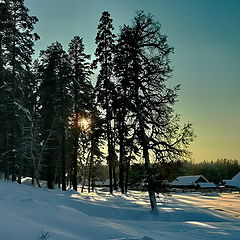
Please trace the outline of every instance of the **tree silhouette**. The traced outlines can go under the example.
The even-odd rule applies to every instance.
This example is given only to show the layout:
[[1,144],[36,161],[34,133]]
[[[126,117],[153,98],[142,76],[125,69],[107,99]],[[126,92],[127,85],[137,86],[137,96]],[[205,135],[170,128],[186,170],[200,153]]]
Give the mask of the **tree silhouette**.
[[114,149],[112,128],[111,124],[112,116],[112,92],[114,88],[113,82],[111,80],[113,73],[113,63],[114,41],[114,35],[112,32],[113,28],[112,24],[112,20],[109,13],[107,11],[103,12],[98,26],[98,30],[96,38],[96,42],[97,46],[95,53],[96,57],[95,63],[100,63],[100,69],[95,89],[95,91],[98,101],[101,105],[102,109],[104,109],[105,113],[106,125],[106,131],[108,151],[108,155],[107,160],[108,158],[109,171],[110,189],[110,193],[114,192],[113,191],[113,186],[112,182],[113,174],[113,167],[114,155],[115,151]]

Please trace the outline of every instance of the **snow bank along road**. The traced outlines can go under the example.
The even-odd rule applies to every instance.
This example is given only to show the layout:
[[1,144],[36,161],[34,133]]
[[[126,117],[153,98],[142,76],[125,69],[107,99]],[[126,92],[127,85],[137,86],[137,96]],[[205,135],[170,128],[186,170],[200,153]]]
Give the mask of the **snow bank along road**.
[[[159,216],[153,216],[149,211],[149,204],[147,194],[132,191],[127,195],[122,195],[118,193],[110,195],[101,191],[89,194],[86,193],[82,194],[72,191],[63,192],[56,190],[39,189],[29,186],[6,182],[0,182],[0,240],[37,240],[41,239],[58,240],[158,240],[193,240],[197,239],[202,240],[214,239],[221,240],[240,240],[240,219],[224,214],[224,211],[214,210],[212,206],[215,206],[214,201],[221,203],[221,199],[226,199],[226,195],[220,196],[204,196],[197,194],[180,194],[174,195],[166,201],[159,200],[159,208],[160,212]],[[234,195],[232,200],[236,205],[240,206],[240,196]],[[220,208],[221,204],[215,208]]]

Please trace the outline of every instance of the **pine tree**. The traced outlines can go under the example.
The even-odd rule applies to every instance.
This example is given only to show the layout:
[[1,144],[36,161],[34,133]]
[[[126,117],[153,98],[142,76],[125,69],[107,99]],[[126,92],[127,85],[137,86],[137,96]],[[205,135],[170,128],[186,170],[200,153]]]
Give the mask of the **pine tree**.
[[10,18],[10,14],[9,12],[7,3],[3,1],[4,2],[0,2],[0,85],[1,87],[4,83],[4,47],[6,43],[6,35],[7,33],[10,29],[10,22],[7,20]]
[[110,192],[111,194],[113,191],[113,186],[112,182],[113,174],[113,170],[114,152],[115,154],[113,139],[113,135],[111,123],[112,117],[112,107],[111,109],[112,101],[112,92],[114,88],[114,85],[111,79],[113,74],[113,63],[114,41],[114,34],[112,33],[113,29],[112,20],[109,13],[105,11],[103,12],[98,26],[98,30],[95,42],[96,42],[97,46],[95,54],[96,56],[96,60],[100,65],[100,70],[95,88],[96,95],[99,103],[100,103],[102,108],[105,112],[106,128],[106,134],[108,150],[108,157],[107,157],[109,168]]
[[1,121],[0,136],[0,140],[1,144],[0,147],[0,151],[3,162],[0,167],[5,170],[5,179],[9,179],[9,165],[8,154],[9,156],[8,147],[8,137],[9,125],[7,119],[7,114],[8,109],[7,105],[11,100],[11,90],[5,80],[6,74],[7,76],[4,54],[5,54],[6,36],[8,30],[9,32],[9,22],[8,20],[10,16],[9,14],[7,2],[0,2],[0,97],[0,117]]
[[116,90],[115,97],[113,103],[113,108],[116,113],[116,120],[118,128],[119,148],[119,185],[122,193],[126,193],[128,184],[127,175],[128,167],[130,159],[134,157],[137,152],[138,147],[136,147],[135,142],[136,131],[135,124],[135,120],[133,116],[131,109],[132,90],[130,81],[132,72],[130,51],[129,46],[125,43],[129,37],[128,35],[131,31],[130,27],[124,26],[121,30],[121,32],[118,38],[115,50],[114,65],[114,72],[117,79]]
[[90,192],[91,188],[91,182],[92,184],[92,191],[94,187],[94,178],[95,172],[94,170],[96,165],[102,162],[103,156],[101,149],[103,145],[103,135],[104,131],[102,126],[103,124],[103,119],[100,118],[100,114],[98,110],[94,101],[94,97],[93,96],[93,101],[91,102],[89,110],[91,115],[91,119],[89,127],[90,149],[90,161],[89,165],[88,184],[88,192]]
[[32,176],[32,182],[34,185],[34,180],[35,178],[39,187],[40,187],[39,181],[41,164],[42,157],[41,152],[41,146],[40,141],[41,143],[40,128],[40,108],[41,108],[39,100],[40,82],[40,77],[39,68],[40,64],[38,60],[35,60],[32,64],[31,68],[27,75],[24,86],[24,92],[25,96],[24,102],[24,106],[28,109],[31,116],[31,124],[28,126],[27,130],[29,133],[27,137],[25,145],[27,148],[25,154],[28,159],[26,176]]
[[128,111],[132,111],[132,118],[136,123],[136,134],[138,138],[138,143],[141,147],[144,160],[147,177],[149,195],[152,211],[158,213],[154,190],[155,186],[153,172],[151,168],[150,157],[151,150],[156,154],[157,159],[160,155],[162,161],[166,160],[162,157],[180,156],[186,152],[180,148],[187,146],[192,139],[192,135],[191,124],[187,124],[179,133],[178,117],[174,118],[172,106],[176,101],[178,86],[172,89],[167,87],[166,82],[170,76],[172,70],[169,65],[169,54],[173,52],[173,48],[168,45],[166,36],[161,34],[161,27],[158,22],[154,22],[151,15],[145,15],[141,10],[134,18],[132,27],[123,26],[119,42],[120,48],[117,64],[117,71],[122,91],[126,91],[129,105]]
[[[29,117],[29,112],[23,104],[24,95],[23,88],[25,76],[29,69],[33,52],[34,41],[39,38],[37,34],[33,33],[34,25],[37,21],[36,17],[29,16],[29,11],[24,5],[24,0],[2,0],[0,4],[1,13],[0,54],[0,69],[2,90],[9,94],[8,96],[9,100],[7,104],[4,104],[6,112],[5,116],[6,116],[4,131],[4,135],[6,136],[5,143],[5,148],[4,150],[10,158],[11,163],[12,181],[15,181],[17,172],[16,165],[16,158],[22,159],[19,164],[20,165],[19,174],[22,170],[23,150],[23,134],[24,124],[29,125],[31,120]],[[7,119],[12,119],[9,124],[6,123]],[[20,181],[20,176],[19,177],[19,183]]]
[[85,112],[89,110],[89,106],[93,99],[91,99],[93,90],[93,88],[89,78],[92,73],[90,66],[90,55],[85,54],[84,51],[83,39],[76,35],[71,41],[69,45],[69,49],[68,51],[69,57],[71,64],[72,74],[71,72],[72,77],[72,81],[71,90],[73,98],[73,139],[73,153],[72,166],[73,170],[72,179],[73,189],[77,191],[77,178],[78,160],[79,138],[79,122],[84,115]]
[[[44,154],[47,167],[47,174],[48,188],[53,188],[55,178],[61,178],[57,173],[59,168],[61,169],[61,176],[62,190],[66,190],[66,181],[65,177],[66,173],[66,131],[68,123],[71,96],[69,95],[70,89],[70,63],[68,59],[68,56],[63,49],[61,43],[55,42],[44,51],[41,52],[41,63],[40,70],[42,74],[42,81],[40,91],[41,117],[42,123],[41,121],[42,138],[45,153]],[[61,160],[61,167],[59,167],[59,157]]]

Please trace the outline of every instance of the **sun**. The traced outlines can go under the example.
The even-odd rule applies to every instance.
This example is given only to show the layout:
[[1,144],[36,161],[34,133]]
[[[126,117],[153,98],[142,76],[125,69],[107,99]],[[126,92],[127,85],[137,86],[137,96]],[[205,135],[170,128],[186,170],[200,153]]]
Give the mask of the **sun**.
[[84,131],[88,131],[90,127],[91,121],[91,120],[92,119],[83,117],[79,119],[78,122],[78,126]]

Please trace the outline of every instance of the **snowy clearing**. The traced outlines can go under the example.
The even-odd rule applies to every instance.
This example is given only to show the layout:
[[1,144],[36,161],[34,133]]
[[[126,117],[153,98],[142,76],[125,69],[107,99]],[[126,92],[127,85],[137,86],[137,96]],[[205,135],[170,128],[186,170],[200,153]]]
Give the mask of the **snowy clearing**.
[[[153,216],[149,211],[149,204],[146,193],[131,191],[127,196],[116,193],[112,196],[105,192],[99,191],[97,193],[83,194],[72,191],[63,192],[58,190],[39,189],[34,187],[7,182],[0,182],[0,208],[1,213],[0,222],[0,240],[32,240],[36,239],[63,240],[84,240],[88,239],[99,240],[182,240],[199,239],[240,240],[240,223],[239,218],[230,216],[240,204],[240,194],[229,194],[217,195],[211,194],[203,195],[194,193],[176,194],[164,200],[160,198],[158,203],[160,211],[159,216]],[[222,209],[223,211],[215,209]]]

